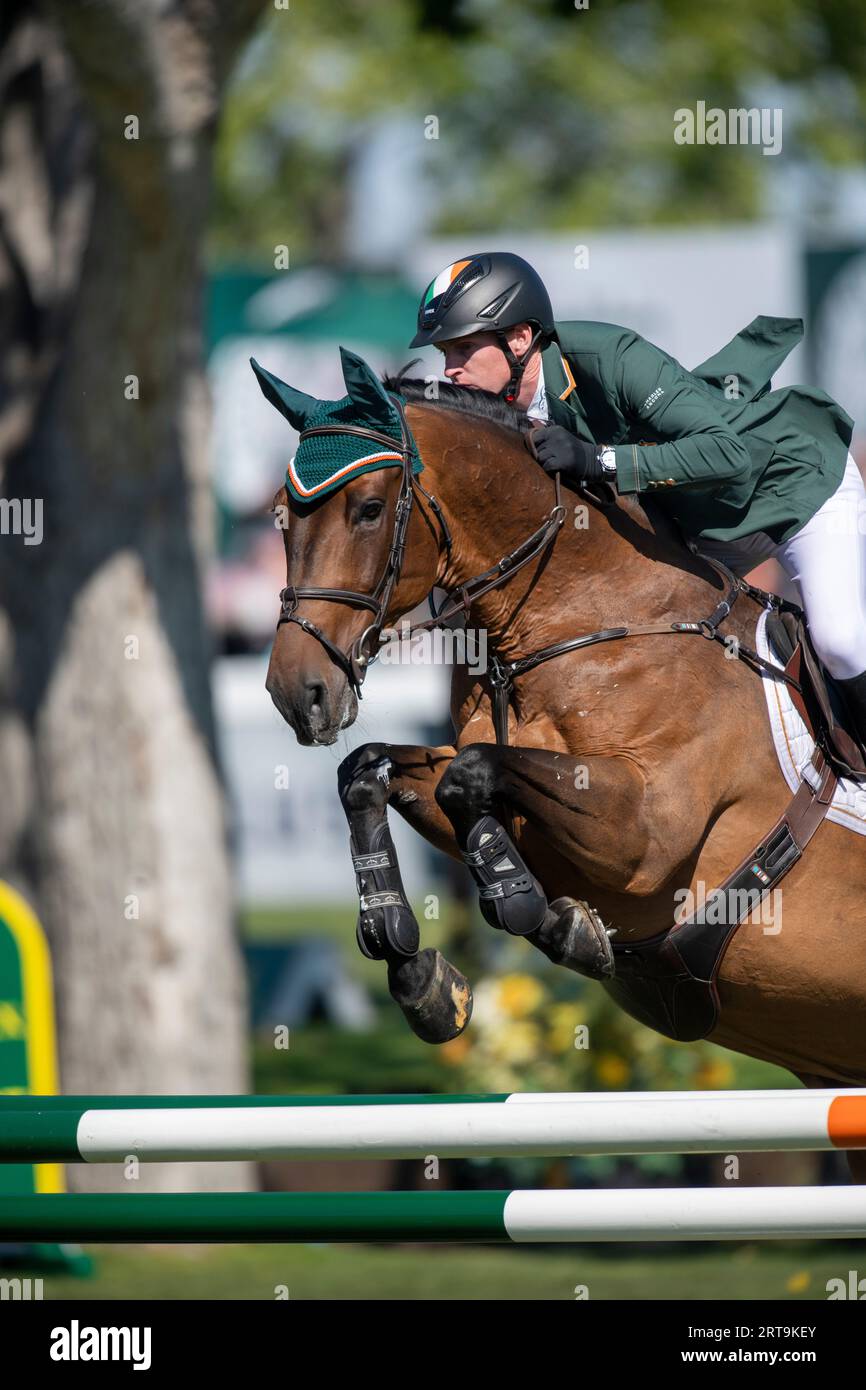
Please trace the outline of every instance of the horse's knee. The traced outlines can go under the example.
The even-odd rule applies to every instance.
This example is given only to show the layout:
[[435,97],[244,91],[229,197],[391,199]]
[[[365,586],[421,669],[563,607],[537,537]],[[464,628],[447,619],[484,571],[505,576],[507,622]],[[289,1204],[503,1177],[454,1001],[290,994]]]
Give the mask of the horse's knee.
[[435,791],[435,798],[442,811],[449,816],[469,808],[476,810],[480,814],[491,805],[495,795],[497,775],[496,750],[495,745],[480,743],[467,746],[454,756],[440,779]]
[[371,742],[352,751],[338,766],[338,790],[341,801],[346,812],[359,811],[378,805],[384,805],[387,801],[391,775],[391,765],[386,744]]

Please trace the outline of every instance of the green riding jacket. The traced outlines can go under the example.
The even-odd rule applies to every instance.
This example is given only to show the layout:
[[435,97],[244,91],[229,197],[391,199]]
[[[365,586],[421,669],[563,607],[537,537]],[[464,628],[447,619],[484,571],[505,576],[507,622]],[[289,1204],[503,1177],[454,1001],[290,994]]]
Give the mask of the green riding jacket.
[[764,532],[777,544],[798,531],[840,484],[844,470],[854,422],[826,392],[801,386],[770,391],[771,377],[803,335],[802,320],[759,316],[714,356],[691,371],[633,331],[605,323],[577,321],[556,324],[559,341],[546,348],[542,358],[550,422],[562,425],[589,442],[615,446],[618,490],[622,493],[653,492],[688,536],[729,542]]

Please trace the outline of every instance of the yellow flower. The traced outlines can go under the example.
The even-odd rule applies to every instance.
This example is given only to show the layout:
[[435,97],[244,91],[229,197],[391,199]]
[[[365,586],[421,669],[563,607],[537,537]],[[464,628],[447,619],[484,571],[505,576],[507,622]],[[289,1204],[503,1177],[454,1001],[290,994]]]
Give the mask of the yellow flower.
[[537,1025],[531,1022],[525,1021],[512,1023],[500,1033],[498,1055],[513,1064],[523,1062],[530,1062],[536,1060],[542,1050],[542,1038],[541,1031]]
[[572,1027],[585,1021],[587,1017],[587,1011],[581,1004],[573,1002],[561,1002],[552,1005],[547,1013],[553,1027],[561,1024],[565,1026]]
[[596,1075],[605,1087],[612,1088],[624,1086],[629,1079],[630,1069],[627,1063],[620,1057],[614,1054],[604,1054],[596,1064]]
[[789,1293],[799,1293],[803,1292],[809,1287],[811,1280],[811,1275],[806,1271],[801,1271],[790,1276],[786,1282],[786,1288]]
[[698,1068],[694,1075],[694,1089],[710,1090],[730,1087],[734,1077],[734,1070],[730,1063],[720,1059],[707,1059]]
[[559,1004],[550,1009],[548,1016],[549,1022],[548,1040],[550,1049],[557,1053],[565,1053],[574,1049],[575,1037],[575,1030],[585,1019],[585,1012],[581,1007],[570,1004]]
[[525,1017],[539,1007],[545,996],[545,990],[537,980],[528,975],[512,974],[503,977],[499,984],[498,1001],[500,1006],[506,1014],[515,1019]]

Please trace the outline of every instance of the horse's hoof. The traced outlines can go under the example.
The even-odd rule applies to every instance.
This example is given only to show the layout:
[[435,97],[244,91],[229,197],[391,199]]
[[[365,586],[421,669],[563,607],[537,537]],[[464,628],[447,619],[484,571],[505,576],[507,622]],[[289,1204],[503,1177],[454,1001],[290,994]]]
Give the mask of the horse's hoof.
[[553,963],[597,980],[613,978],[615,971],[615,959],[609,936],[598,914],[587,905],[568,897],[561,897],[550,904],[546,918],[539,929],[527,938],[541,950]]
[[388,972],[389,989],[415,1034],[423,1041],[434,1044],[444,1043],[458,1036],[468,1024],[472,1013],[472,992],[468,981],[435,948],[426,948],[410,959],[389,963]]

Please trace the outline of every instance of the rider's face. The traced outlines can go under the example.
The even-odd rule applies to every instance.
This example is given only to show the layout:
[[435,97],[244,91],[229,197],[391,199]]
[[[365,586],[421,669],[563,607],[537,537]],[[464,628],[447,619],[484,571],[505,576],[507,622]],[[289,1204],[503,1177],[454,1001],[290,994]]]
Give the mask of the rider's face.
[[[499,393],[507,384],[510,378],[510,368],[493,332],[479,331],[458,339],[443,341],[436,345],[445,356],[444,376],[455,385]],[[512,349],[519,358],[526,350],[533,334],[528,324],[507,330],[506,336]]]

